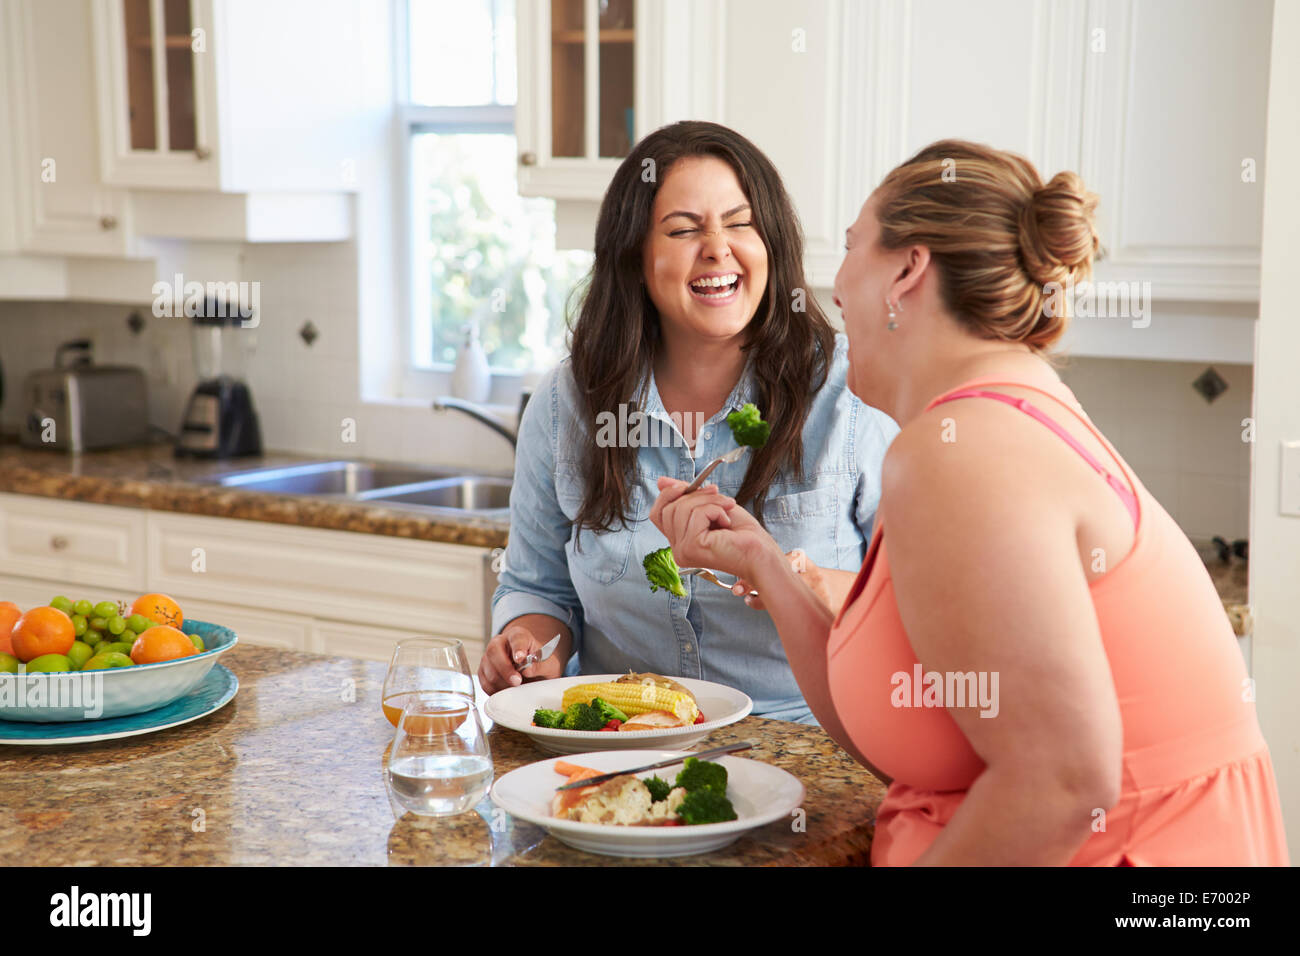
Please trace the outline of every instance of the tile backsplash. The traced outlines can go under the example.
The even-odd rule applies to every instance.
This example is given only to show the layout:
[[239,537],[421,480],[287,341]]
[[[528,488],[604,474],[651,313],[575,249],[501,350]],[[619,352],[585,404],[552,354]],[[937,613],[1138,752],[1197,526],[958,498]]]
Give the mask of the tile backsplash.
[[[513,464],[506,442],[463,415],[432,413],[426,403],[364,404],[358,399],[357,324],[354,251],[349,243],[311,246],[279,245],[248,247],[244,274],[261,280],[262,319],[248,372],[267,448],[328,456],[357,456],[509,471]],[[1229,388],[1209,404],[1191,386],[1206,366],[1190,363],[1073,357],[1059,371],[1097,425],[1186,532],[1193,537],[1245,538],[1248,534],[1250,444],[1242,441],[1243,421],[1251,415],[1252,368],[1244,365],[1214,365]],[[0,355],[6,386],[0,424],[9,433],[18,427],[17,389],[28,370],[51,365],[57,344],[76,337],[92,338],[97,362],[133,364],[147,370],[152,423],[174,432],[195,379],[187,322],[120,305],[0,302]],[[309,319],[320,334],[310,347],[301,340],[297,330]],[[129,330],[126,319],[135,310],[147,320],[139,335]],[[345,441],[344,421],[355,420],[355,441]]]

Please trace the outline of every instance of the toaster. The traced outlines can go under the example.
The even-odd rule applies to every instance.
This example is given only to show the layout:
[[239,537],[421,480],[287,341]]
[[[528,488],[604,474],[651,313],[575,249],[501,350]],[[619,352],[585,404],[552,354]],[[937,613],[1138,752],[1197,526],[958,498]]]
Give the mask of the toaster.
[[[146,442],[150,435],[146,381],[142,369],[129,366],[95,365],[85,356],[78,365],[30,372],[25,380],[20,394],[24,409],[19,440],[23,446],[77,452]],[[82,348],[88,357],[90,343],[79,341],[61,346],[56,354],[56,366],[61,366],[62,353],[69,348]]]

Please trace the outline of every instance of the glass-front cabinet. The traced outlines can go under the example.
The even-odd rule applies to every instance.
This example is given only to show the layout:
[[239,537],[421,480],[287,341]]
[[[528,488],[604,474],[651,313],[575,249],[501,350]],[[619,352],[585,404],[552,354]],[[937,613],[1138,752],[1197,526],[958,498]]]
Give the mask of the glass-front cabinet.
[[516,117],[520,192],[563,199],[599,199],[619,161],[628,154],[634,141],[658,125],[651,80],[652,38],[660,0],[520,0],[516,13],[520,84]]
[[216,187],[219,176],[215,155],[215,110],[213,106],[212,0],[92,0],[97,60],[100,67],[99,102],[103,180],[114,185],[193,188]]

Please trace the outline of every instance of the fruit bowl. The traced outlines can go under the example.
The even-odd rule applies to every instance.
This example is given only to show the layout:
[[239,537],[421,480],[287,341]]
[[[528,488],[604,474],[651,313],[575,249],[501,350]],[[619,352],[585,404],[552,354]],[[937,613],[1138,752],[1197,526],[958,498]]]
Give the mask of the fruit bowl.
[[235,646],[238,636],[229,628],[188,618],[184,623],[185,633],[198,633],[206,649],[201,653],[169,661],[83,672],[15,674],[0,673],[0,720],[47,723],[92,720],[126,716],[159,708],[175,701],[191,691],[206,677],[220,655]]

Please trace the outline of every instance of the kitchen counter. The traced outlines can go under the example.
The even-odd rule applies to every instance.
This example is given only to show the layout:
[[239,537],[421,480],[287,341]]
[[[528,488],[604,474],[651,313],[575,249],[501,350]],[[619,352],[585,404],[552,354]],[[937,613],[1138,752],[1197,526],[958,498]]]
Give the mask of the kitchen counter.
[[509,525],[508,519],[470,515],[441,515],[311,495],[284,495],[202,483],[214,476],[231,472],[323,460],[307,456],[279,453],[222,461],[175,458],[169,443],[83,453],[78,455],[7,444],[0,448],[0,491],[68,500],[376,534],[488,548],[505,547]]
[[[862,865],[868,862],[876,812],[886,790],[882,782],[851,760],[820,728],[751,717],[707,737],[695,750],[746,738],[757,743],[750,757],[784,768],[804,782],[806,821],[801,833],[785,820],[771,823],[710,854],[664,861],[609,858],[570,849],[538,827],[509,819],[493,832],[493,806],[486,800],[473,812],[443,819],[395,818],[381,775],[394,730],[379,709],[384,664],[279,650],[242,643],[219,659],[241,680],[237,697],[218,712],[184,726],[135,737],[67,747],[0,746],[0,865],[657,865]],[[495,726],[488,732],[497,776],[549,756],[523,735]]]

